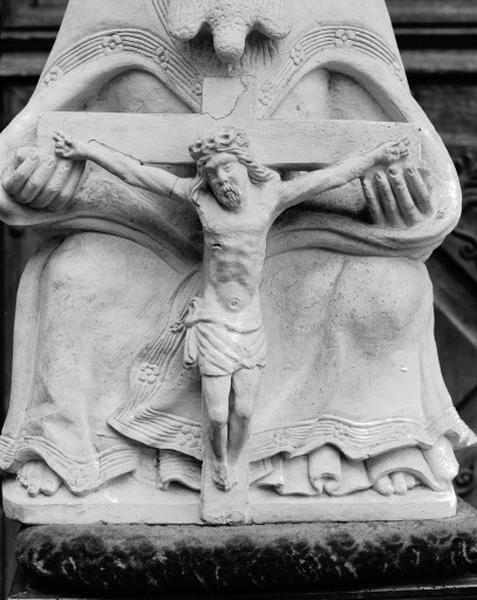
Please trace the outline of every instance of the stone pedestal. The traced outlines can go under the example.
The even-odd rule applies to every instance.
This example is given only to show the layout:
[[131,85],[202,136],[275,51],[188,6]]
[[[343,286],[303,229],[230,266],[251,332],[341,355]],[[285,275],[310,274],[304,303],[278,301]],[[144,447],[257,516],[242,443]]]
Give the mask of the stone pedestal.
[[[445,597],[447,587],[467,593],[476,593],[475,581],[471,579],[458,583],[456,579],[477,573],[477,511],[462,502],[455,517],[439,520],[393,522],[290,524],[242,526],[231,527],[106,525],[84,526],[36,526],[25,529],[18,537],[17,556],[24,577],[33,588],[57,595],[95,597],[110,596],[223,594],[232,593],[245,595],[279,591],[288,597],[308,591],[320,599],[325,590],[349,594],[349,598],[360,597],[357,589],[388,590],[408,589],[407,595],[375,596],[368,597]],[[412,595],[408,590],[421,590],[435,590],[436,596]],[[456,593],[451,597],[476,597]]]
[[[421,599],[448,600],[463,599],[474,600],[477,596],[477,577],[466,577],[434,583],[410,584],[401,585],[361,587],[353,589],[325,589],[306,594],[306,600],[407,600]],[[68,595],[60,598],[56,595],[43,594],[30,588],[23,581],[18,580],[7,600],[65,600],[75,598],[74,590]],[[304,600],[303,593],[273,593],[273,600]],[[202,595],[203,600],[229,600],[231,595],[225,594]],[[251,600],[251,596],[247,594],[234,594],[234,600]],[[270,595],[264,594],[263,596],[253,595],[254,600],[270,600]],[[181,600],[198,600],[196,595],[181,596]],[[153,600],[154,596],[142,600]]]

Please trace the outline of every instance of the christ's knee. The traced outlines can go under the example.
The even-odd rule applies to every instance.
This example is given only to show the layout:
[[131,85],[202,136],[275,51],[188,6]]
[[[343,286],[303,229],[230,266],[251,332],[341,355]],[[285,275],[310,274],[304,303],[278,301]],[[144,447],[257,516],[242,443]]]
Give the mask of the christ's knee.
[[223,428],[227,427],[228,419],[226,418],[221,414],[220,415],[216,414],[218,415],[209,415],[209,426],[212,431],[219,431]]
[[219,378],[209,377],[202,377],[203,394],[203,398],[208,420],[216,426],[226,424],[228,420],[230,388],[231,382],[230,377]]
[[232,411],[235,417],[245,422],[250,420],[253,414],[256,399],[258,391],[261,373],[260,369],[257,368],[252,370],[243,369],[234,374],[232,383],[234,394],[232,406]]
[[244,395],[236,394],[233,407],[233,413],[235,417],[245,423],[249,421],[252,417],[254,409],[254,402],[255,398],[250,395]]
[[228,424],[228,401],[224,403],[223,398],[211,397],[204,396],[205,406],[208,424],[207,422],[208,435],[215,458],[219,461],[225,461],[227,454]]
[[206,405],[207,419],[208,417],[209,424],[212,429],[217,430],[227,425],[229,416],[228,403],[223,403],[219,404],[215,403],[211,405]]

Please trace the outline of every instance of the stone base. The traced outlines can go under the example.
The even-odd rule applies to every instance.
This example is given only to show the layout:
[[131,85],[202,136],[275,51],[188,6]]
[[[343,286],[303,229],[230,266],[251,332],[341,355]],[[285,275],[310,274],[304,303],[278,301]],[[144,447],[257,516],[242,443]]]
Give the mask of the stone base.
[[[436,582],[435,578],[429,583],[384,585],[349,588],[343,588],[315,590],[306,594],[306,600],[421,600],[425,599],[442,600],[475,600],[477,596],[477,577],[466,577],[464,578],[453,578]],[[79,600],[71,593],[60,597],[52,593],[42,593],[31,588],[28,582],[20,580],[13,588],[7,600]],[[201,595],[202,600],[230,600],[231,596],[235,600],[250,600],[250,594],[224,594],[220,595],[214,594]],[[283,592],[277,592],[273,593],[273,600],[303,600],[303,593]],[[267,593],[253,595],[254,600],[271,600],[271,596]],[[186,595],[181,595],[181,600],[197,600],[198,596],[193,593]],[[142,600],[157,600],[157,595],[156,596],[142,597]],[[126,600],[137,600],[137,597],[122,597]]]
[[428,581],[436,583],[446,577],[469,575],[477,572],[477,511],[461,502],[457,515],[449,519],[401,522],[285,524],[225,527],[117,525],[73,526],[39,526],[27,528],[18,537],[17,558],[29,581],[33,586],[50,592],[101,596],[106,595],[136,596],[149,594],[248,593],[275,591],[292,593],[358,586]]
[[[166,492],[134,480],[127,476],[96,492],[83,497],[73,496],[64,486],[53,497],[39,496],[32,499],[14,479],[8,480],[3,484],[3,500],[6,517],[27,524],[90,524],[100,522],[109,523],[184,524],[201,524],[199,494],[181,487],[171,486]],[[404,496],[385,497],[372,490],[356,493],[343,497],[328,497],[281,496],[273,492],[261,489],[251,489],[248,510],[248,521],[255,524],[268,523],[335,521],[339,522],[350,521],[432,519],[438,519],[454,516],[456,509],[456,497],[452,487],[443,492],[435,492],[419,486]]]

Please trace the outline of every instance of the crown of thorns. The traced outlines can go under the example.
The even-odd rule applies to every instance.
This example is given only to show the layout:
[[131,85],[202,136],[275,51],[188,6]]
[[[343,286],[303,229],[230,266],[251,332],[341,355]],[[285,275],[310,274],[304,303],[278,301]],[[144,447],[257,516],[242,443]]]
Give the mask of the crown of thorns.
[[237,129],[233,127],[229,127],[220,131],[213,136],[201,138],[194,143],[189,148],[189,153],[195,162],[202,162],[208,159],[214,154],[218,152],[224,152],[236,150],[246,150],[249,146],[249,141],[246,133],[242,130]]

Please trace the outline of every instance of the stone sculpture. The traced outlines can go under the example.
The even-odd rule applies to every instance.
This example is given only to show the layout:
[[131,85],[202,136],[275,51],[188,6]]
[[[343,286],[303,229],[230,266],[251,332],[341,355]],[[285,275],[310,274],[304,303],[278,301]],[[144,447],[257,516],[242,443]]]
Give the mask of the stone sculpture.
[[[303,2],[277,0],[209,3],[149,0],[112,9],[113,2],[71,0],[59,37],[38,89],[27,108],[0,137],[0,165],[2,169],[1,218],[14,226],[34,226],[50,234],[42,250],[29,262],[19,289],[11,408],[0,441],[0,467],[19,476],[4,483],[6,512],[26,522],[136,521],[155,522],[243,522],[441,517],[456,512],[451,482],[458,468],[452,450],[475,441],[455,411],[441,377],[433,335],[432,292],[424,261],[458,221],[460,203],[458,179],[442,143],[409,93],[383,1],[374,0],[360,13],[352,0]],[[209,22],[214,49],[201,27]]]
[[[213,480],[218,489],[229,491],[236,483],[236,465],[247,439],[262,370],[266,363],[266,342],[259,296],[260,279],[266,252],[266,240],[269,229],[282,212],[316,195],[345,184],[364,175],[368,170],[377,165],[387,166],[407,156],[409,140],[384,145],[362,157],[351,159],[331,169],[322,169],[300,179],[278,184],[278,174],[258,164],[248,153],[249,143],[245,133],[230,127],[213,136],[199,140],[188,150],[198,166],[196,179],[180,178],[127,157],[121,160],[116,153],[78,141],[69,140],[60,132],[55,134],[56,154],[63,158],[94,161],[129,184],[195,204],[204,234],[203,283],[200,297],[193,298],[183,324],[187,329],[184,352],[185,367],[199,367],[206,422],[213,455]],[[417,170],[408,169],[410,182],[417,191],[419,200],[413,209],[418,213],[420,203],[426,214],[430,209],[425,185]],[[404,179],[395,168],[390,173],[395,184],[397,205],[407,208],[406,200],[413,200],[405,191]],[[15,169],[5,182],[9,188],[19,169]]]

